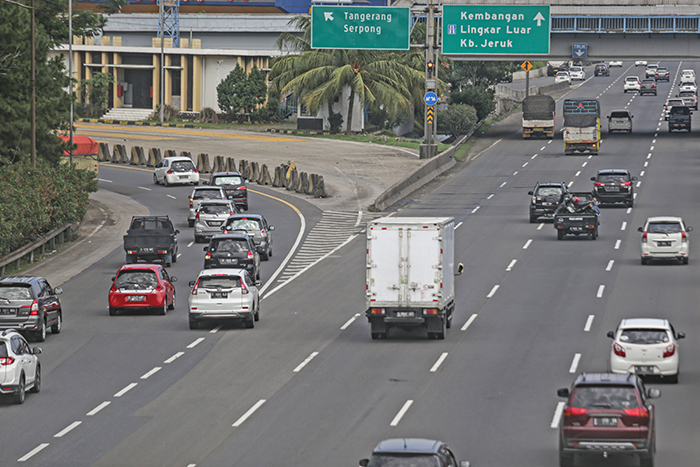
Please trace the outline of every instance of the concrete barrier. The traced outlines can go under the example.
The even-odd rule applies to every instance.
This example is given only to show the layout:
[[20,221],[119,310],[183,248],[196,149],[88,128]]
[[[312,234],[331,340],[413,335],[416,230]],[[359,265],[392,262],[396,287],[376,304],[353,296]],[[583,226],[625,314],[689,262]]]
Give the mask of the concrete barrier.
[[209,155],[205,153],[200,153],[197,158],[197,170],[201,173],[211,173],[211,165]]
[[251,176],[250,181],[255,182],[257,183],[260,178],[260,166],[258,162],[252,162],[251,165]]
[[309,178],[308,173],[304,172],[301,172],[300,176],[300,180],[298,185],[296,188],[296,192],[301,193],[307,193],[309,186]]
[[279,166],[275,167],[275,172],[274,179],[272,183],[273,188],[274,187],[284,187],[284,169],[282,166]]
[[250,166],[250,162],[246,160],[241,160],[240,163],[241,167],[241,171],[240,172],[244,179],[246,180],[250,180],[251,170]]
[[305,192],[306,194],[313,195],[314,190],[316,183],[318,175],[316,174],[310,174],[309,173],[307,190]]
[[285,186],[288,186],[291,181],[292,173],[296,169],[296,165],[295,163],[290,161],[290,163],[289,161],[285,170]]
[[226,171],[225,170],[225,161],[223,156],[218,155],[213,157],[213,165],[212,169],[213,173],[222,172]]
[[110,155],[109,146],[107,143],[101,142],[98,145],[98,161],[105,162],[109,160],[110,159]]
[[192,156],[191,152],[187,151],[181,151],[180,156],[181,157],[186,157],[193,161],[194,163],[194,159]]
[[263,185],[272,185],[273,183],[269,170],[266,164],[263,164],[261,168],[261,172],[260,177],[257,181],[258,184]]
[[[544,67],[536,69],[530,70],[530,79],[535,78],[547,76],[547,67]],[[522,80],[526,79],[526,71],[518,71],[513,73],[513,80]]]
[[[506,85],[502,84],[496,85],[495,95],[500,98],[503,98],[519,102],[522,102],[527,95],[525,90],[516,90],[511,88]],[[538,90],[538,86],[530,86],[530,90],[529,95],[537,94]]]
[[148,160],[146,165],[149,167],[154,167],[160,163],[161,161],[162,163],[162,157],[160,148],[150,148],[149,151],[148,156]]
[[130,165],[146,165],[146,160],[143,147],[135,146],[131,146],[131,152]]
[[226,171],[231,172],[236,172],[236,165],[235,160],[233,157],[227,156],[226,159]]
[[130,161],[129,157],[127,153],[125,145],[119,144],[114,145],[112,161],[114,163],[121,163],[128,164]]
[[178,155],[176,151],[175,150],[167,149],[164,152],[164,157],[177,157]]
[[298,170],[295,168],[292,169],[291,166],[288,170],[289,177],[287,177],[287,182],[285,186],[288,191],[294,191],[299,178]]
[[324,180],[322,175],[318,175],[316,185],[313,194],[315,198],[324,198],[328,197],[328,195],[325,189],[325,185]]
[[539,87],[537,93],[541,95],[550,95],[556,92],[563,90],[569,89],[570,85],[566,82],[561,82],[563,83],[559,83],[542,86]]

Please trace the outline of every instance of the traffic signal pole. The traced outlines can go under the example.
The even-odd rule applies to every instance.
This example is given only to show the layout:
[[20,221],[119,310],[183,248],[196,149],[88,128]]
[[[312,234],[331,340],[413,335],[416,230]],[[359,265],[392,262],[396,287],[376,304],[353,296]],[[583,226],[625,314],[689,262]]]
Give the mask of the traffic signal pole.
[[[425,66],[425,94],[432,93],[437,94],[437,67],[438,59],[436,40],[435,11],[440,7],[431,0],[430,0],[428,4],[426,31]],[[420,145],[419,152],[419,158],[424,159],[430,158],[437,155],[437,146],[435,138],[437,124],[435,106],[426,103],[426,108],[424,122],[424,143]]]

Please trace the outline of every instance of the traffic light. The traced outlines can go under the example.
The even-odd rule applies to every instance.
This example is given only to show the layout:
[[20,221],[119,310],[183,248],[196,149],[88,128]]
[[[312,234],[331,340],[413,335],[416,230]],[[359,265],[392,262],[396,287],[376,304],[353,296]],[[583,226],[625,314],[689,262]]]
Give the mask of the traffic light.
[[432,61],[428,61],[427,64],[427,69],[426,78],[432,78],[434,75],[434,62]]

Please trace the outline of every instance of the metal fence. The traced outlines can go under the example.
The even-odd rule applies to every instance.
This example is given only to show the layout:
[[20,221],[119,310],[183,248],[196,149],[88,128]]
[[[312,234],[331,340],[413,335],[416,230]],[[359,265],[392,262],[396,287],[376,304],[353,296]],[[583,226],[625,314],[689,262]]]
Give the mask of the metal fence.
[[700,33],[700,16],[604,16],[551,16],[551,33],[696,33]]

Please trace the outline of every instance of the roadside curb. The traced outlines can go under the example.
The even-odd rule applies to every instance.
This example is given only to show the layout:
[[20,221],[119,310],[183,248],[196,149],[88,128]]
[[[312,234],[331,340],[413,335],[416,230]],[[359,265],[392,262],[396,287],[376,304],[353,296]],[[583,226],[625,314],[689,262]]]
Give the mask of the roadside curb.
[[84,118],[80,119],[75,119],[74,122],[83,123],[92,123],[115,124],[124,125],[141,126],[164,127],[191,128],[195,128],[195,124],[184,124],[162,123],[164,124],[150,122],[136,121],[111,120],[99,119],[93,119]]
[[339,135],[344,136],[349,134],[345,132],[333,133],[327,131],[315,131],[293,130],[269,129],[266,131],[270,133],[287,134],[303,136],[308,135]]

